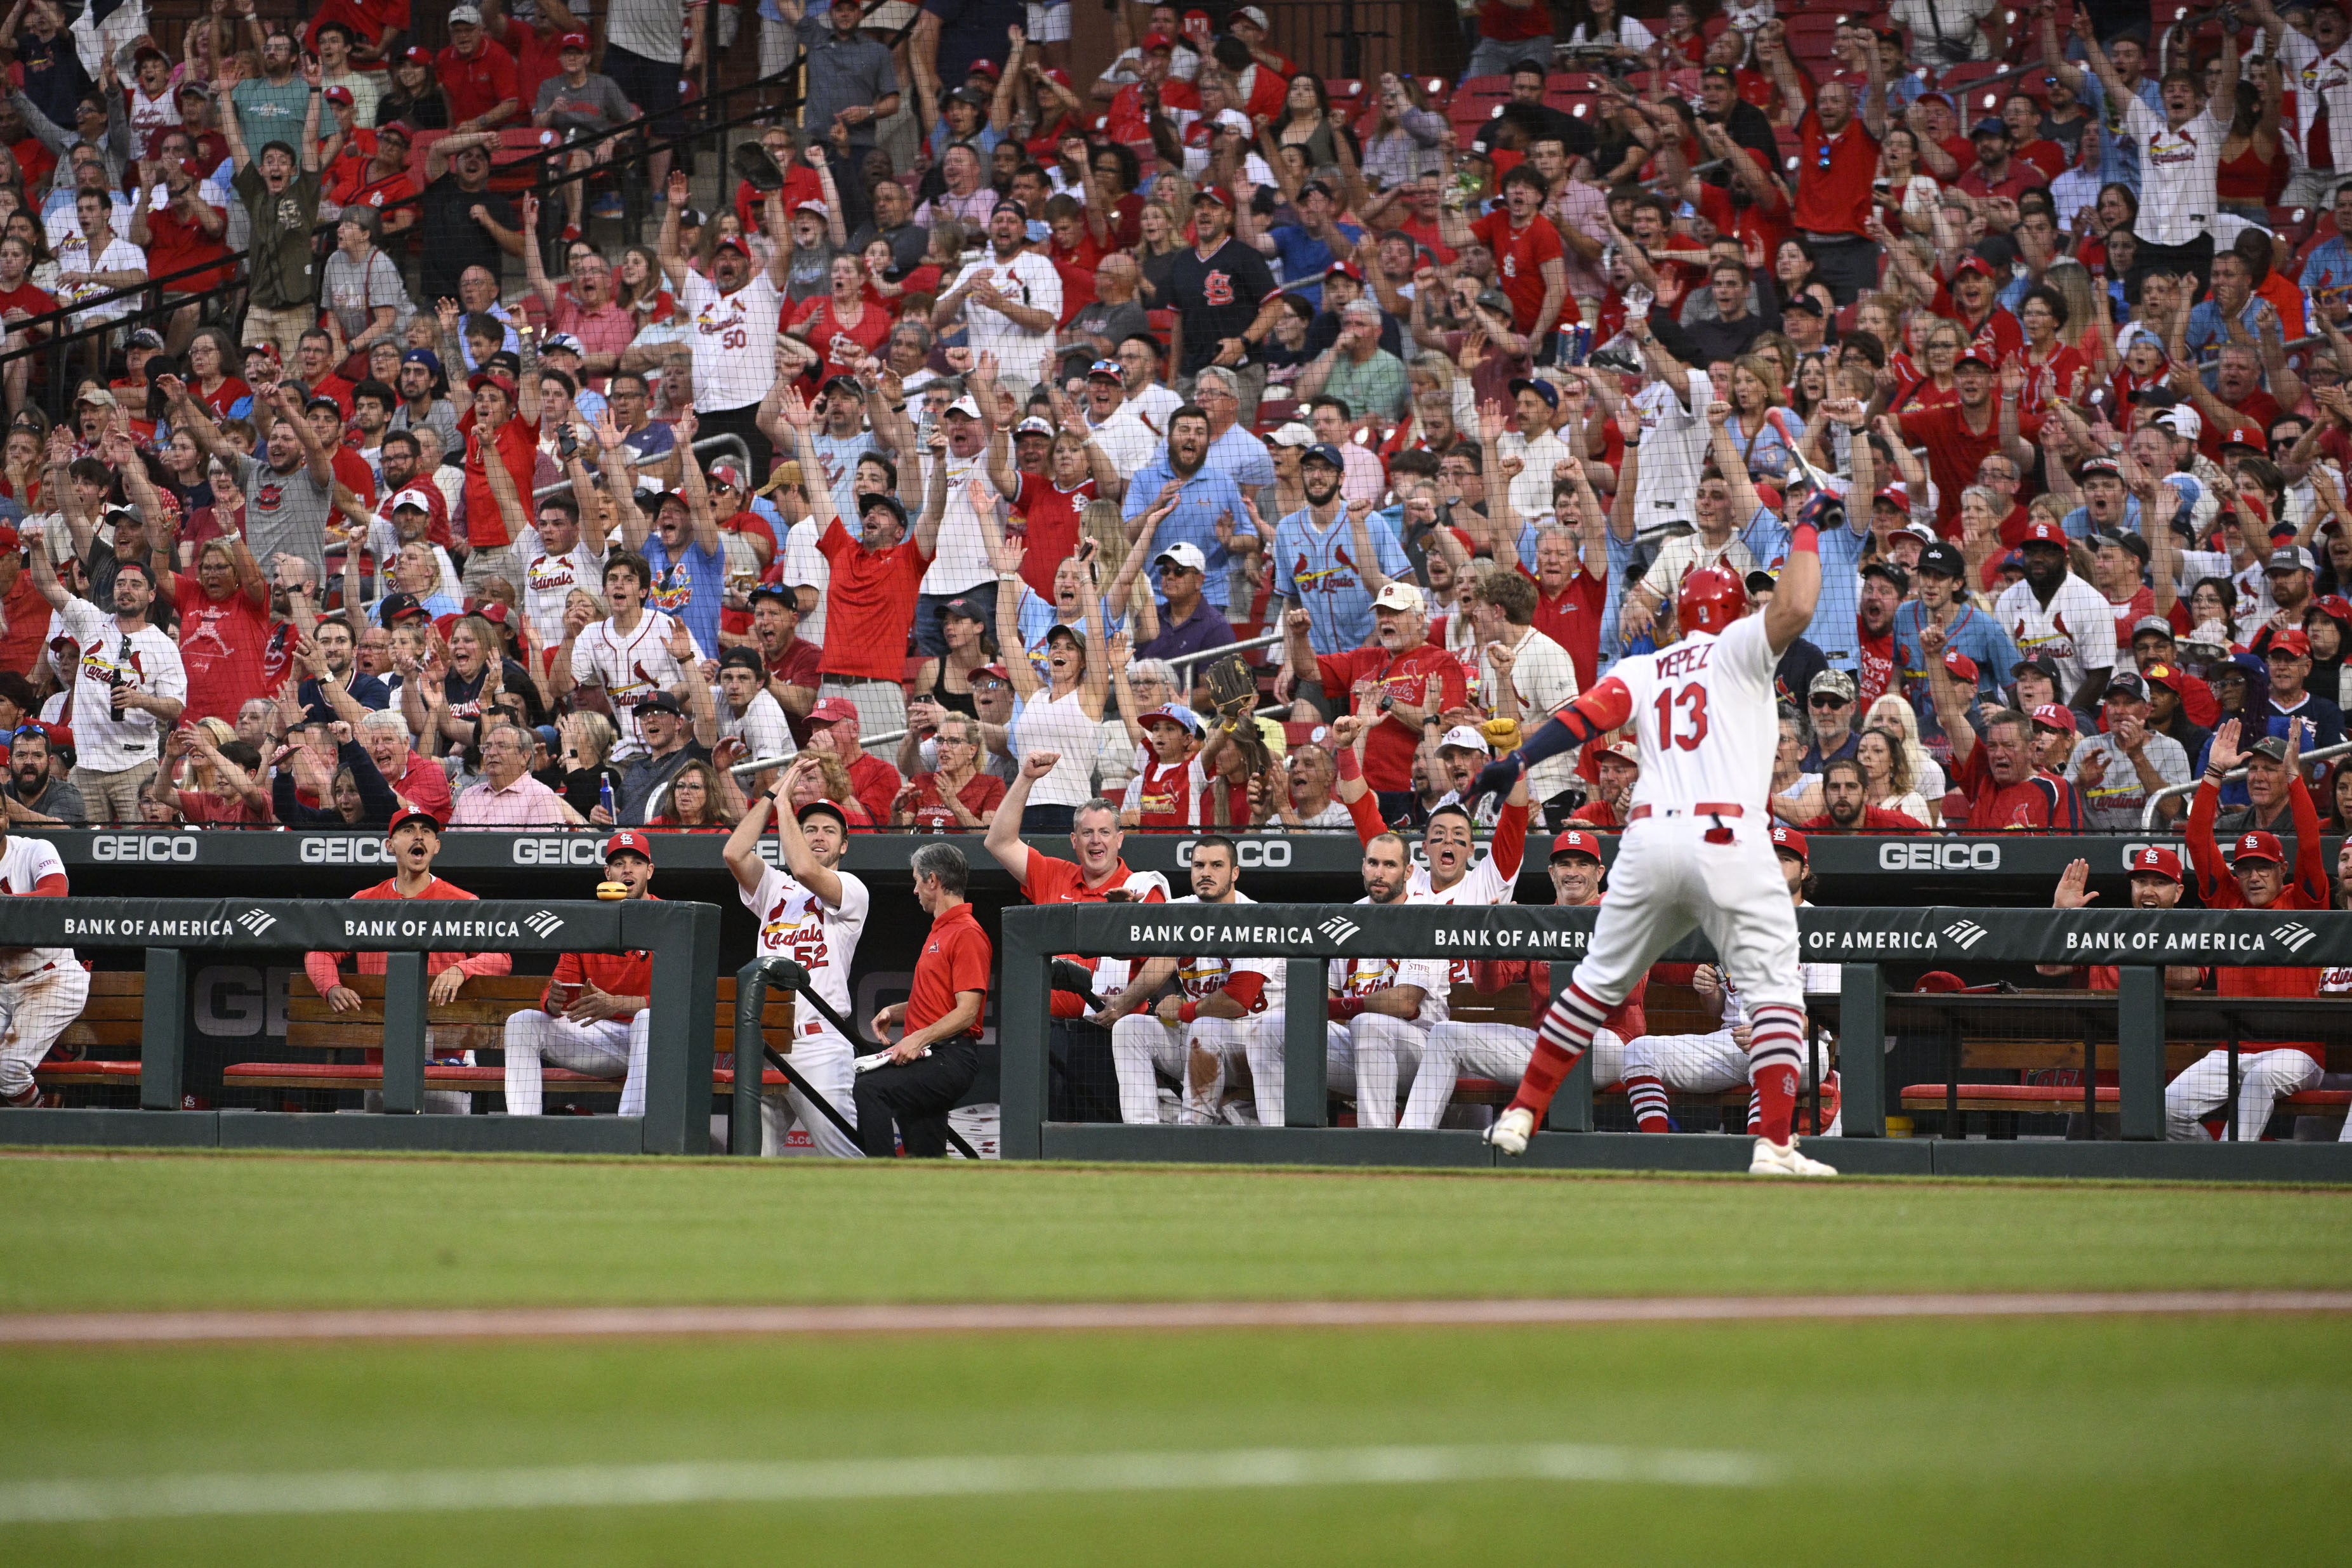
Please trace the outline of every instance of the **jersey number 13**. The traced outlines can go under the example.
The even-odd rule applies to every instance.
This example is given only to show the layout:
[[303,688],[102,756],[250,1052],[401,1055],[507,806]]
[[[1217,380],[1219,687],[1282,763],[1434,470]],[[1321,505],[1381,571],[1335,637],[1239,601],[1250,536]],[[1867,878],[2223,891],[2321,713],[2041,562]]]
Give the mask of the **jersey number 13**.
[[[1708,732],[1707,695],[1705,685],[1692,682],[1677,691],[1661,690],[1654,702],[1660,749],[1675,747],[1686,751],[1695,750],[1703,743]],[[1685,732],[1677,736],[1675,727],[1675,708],[1682,707],[1686,724]]]

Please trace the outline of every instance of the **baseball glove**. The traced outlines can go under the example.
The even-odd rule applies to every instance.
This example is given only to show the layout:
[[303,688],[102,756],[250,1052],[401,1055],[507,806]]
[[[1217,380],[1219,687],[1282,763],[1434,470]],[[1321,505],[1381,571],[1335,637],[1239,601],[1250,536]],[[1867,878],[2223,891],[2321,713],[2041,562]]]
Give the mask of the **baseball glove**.
[[1478,727],[1496,756],[1505,755],[1519,748],[1523,741],[1521,727],[1517,720],[1495,718],[1485,721]]
[[1236,729],[1255,710],[1258,695],[1255,679],[1239,654],[1231,654],[1209,666],[1205,677],[1222,727],[1229,733]]

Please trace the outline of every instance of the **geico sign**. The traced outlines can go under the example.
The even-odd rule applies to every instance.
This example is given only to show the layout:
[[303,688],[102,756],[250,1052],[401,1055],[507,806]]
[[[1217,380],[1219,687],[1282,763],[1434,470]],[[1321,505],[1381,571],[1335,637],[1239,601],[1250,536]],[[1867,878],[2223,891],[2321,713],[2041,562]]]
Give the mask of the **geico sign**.
[[[1282,869],[1292,864],[1292,847],[1286,840],[1276,839],[1262,841],[1244,837],[1236,841],[1239,866],[1244,868]],[[1180,866],[1190,866],[1196,841],[1183,841],[1177,847],[1177,859]]]
[[586,866],[600,863],[600,847],[603,841],[591,835],[575,838],[520,838],[514,841],[511,849],[512,863],[519,865],[561,866]]
[[92,860],[103,862],[194,862],[198,856],[198,838],[193,835],[100,834],[92,841]]
[[301,863],[312,865],[341,865],[346,864],[383,865],[395,863],[391,850],[383,840],[371,837],[322,836],[303,838],[299,851]]
[[1972,842],[1884,842],[1879,846],[1878,865],[1885,871],[1998,871],[2001,864],[2001,847],[1998,841]]

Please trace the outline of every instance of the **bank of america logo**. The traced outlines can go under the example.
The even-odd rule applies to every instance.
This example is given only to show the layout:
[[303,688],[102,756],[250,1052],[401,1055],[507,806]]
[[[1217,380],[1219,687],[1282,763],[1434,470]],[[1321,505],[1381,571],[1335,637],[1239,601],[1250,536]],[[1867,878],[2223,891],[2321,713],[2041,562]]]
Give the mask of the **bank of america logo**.
[[1344,944],[1362,929],[1354,923],[1343,917],[1335,917],[1321,924],[1317,929],[1336,943]]
[[1963,920],[1943,928],[1942,935],[1956,943],[1964,951],[1969,950],[1988,934],[1985,928],[1970,921]]
[[276,917],[258,908],[252,908],[237,918],[236,923],[252,936],[258,937],[278,923]]
[[2315,932],[2296,923],[2291,922],[2273,930],[2272,937],[2285,946],[2290,953],[2297,951],[2315,938]]
[[565,924],[562,920],[549,911],[541,910],[527,919],[525,923],[540,938],[546,939]]

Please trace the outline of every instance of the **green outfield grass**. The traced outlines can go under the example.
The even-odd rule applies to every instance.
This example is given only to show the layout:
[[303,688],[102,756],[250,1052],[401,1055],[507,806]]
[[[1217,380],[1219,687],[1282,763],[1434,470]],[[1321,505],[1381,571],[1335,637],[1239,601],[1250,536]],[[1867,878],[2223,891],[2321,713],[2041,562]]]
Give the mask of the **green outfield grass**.
[[1309,1563],[2271,1563],[2342,1561],[2352,1374],[2340,1320],[2101,1320],[1448,1332],[1242,1333],[574,1345],[47,1352],[12,1355],[0,1386],[0,1477],[36,1479],[761,1459],[1540,1441],[1720,1449],[1759,1457],[1778,1474],[1774,1485],[1738,1489],[1599,1483],[1501,1483],[483,1511],[0,1525],[0,1562],[49,1564],[597,1564],[874,1562],[1023,1564]]
[[2341,1286],[2352,1283],[2352,1191],[2227,1186],[1877,1180],[1788,1186],[1710,1177],[1592,1177],[1538,1173],[1386,1174],[1182,1168],[765,1162],[194,1155],[0,1157],[0,1311],[128,1308],[782,1301],[1124,1300]]

